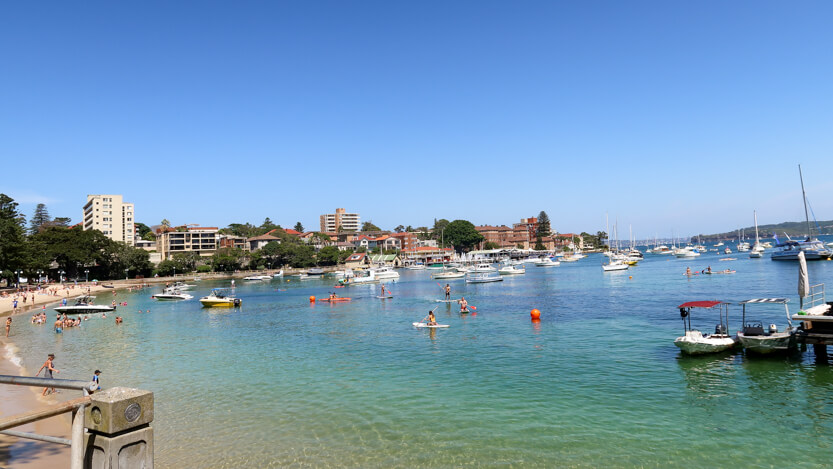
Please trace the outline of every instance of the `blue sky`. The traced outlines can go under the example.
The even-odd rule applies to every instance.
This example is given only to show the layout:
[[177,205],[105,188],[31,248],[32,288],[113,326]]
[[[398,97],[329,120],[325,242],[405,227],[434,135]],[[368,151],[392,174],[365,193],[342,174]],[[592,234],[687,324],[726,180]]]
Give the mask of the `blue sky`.
[[78,220],[87,194],[115,193],[136,204],[137,220],[152,225],[162,220],[216,226],[270,219],[287,227],[300,220],[307,229],[317,229],[319,215],[343,207],[388,230],[398,225],[431,225],[434,218],[467,219],[476,224],[510,224],[545,210],[561,233],[604,229],[605,212],[644,237],[718,232],[751,225],[755,209],[761,224],[803,219],[797,164],[803,165],[808,196],[818,219],[833,219],[833,98],[833,2],[742,2],[263,2],[19,2],[0,5],[0,155],[3,171],[0,191],[15,197],[28,217],[38,202],[46,203],[52,215]]

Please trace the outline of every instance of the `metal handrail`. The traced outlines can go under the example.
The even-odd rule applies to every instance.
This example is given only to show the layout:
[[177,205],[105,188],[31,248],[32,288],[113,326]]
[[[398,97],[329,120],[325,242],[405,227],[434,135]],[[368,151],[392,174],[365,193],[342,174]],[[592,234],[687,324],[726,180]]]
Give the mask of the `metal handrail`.
[[[84,422],[85,406],[90,403],[89,390],[90,382],[62,379],[0,375],[0,384],[6,384],[39,387],[84,390],[84,396],[68,401],[56,404],[47,408],[20,415],[0,419],[0,433],[8,435],[59,444],[70,444],[70,455],[71,469],[82,469],[83,465],[84,443]],[[34,434],[25,432],[10,431],[8,429],[65,413],[72,412],[72,421],[71,440]]]

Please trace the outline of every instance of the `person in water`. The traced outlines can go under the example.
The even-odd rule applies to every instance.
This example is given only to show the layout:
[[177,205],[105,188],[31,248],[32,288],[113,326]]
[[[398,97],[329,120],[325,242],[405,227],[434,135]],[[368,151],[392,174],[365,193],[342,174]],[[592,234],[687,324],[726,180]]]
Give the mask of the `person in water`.
[[[37,377],[43,369],[44,373],[44,377],[49,379],[53,379],[53,371],[56,373],[60,373],[60,371],[54,368],[53,363],[55,356],[54,354],[50,353],[46,361],[38,371],[36,374]],[[42,396],[46,395],[49,388],[47,387],[42,391]],[[51,392],[56,392],[55,388],[51,388]]]
[[460,312],[463,313],[468,313],[468,304],[464,297],[460,297],[462,298],[459,300],[460,306]]
[[445,295],[445,299],[448,300],[450,299],[450,295],[451,289],[449,284],[447,283],[445,287],[444,288]]
[[433,311],[434,310],[430,311],[429,310],[427,325],[433,326],[437,325],[437,324]]
[[687,266],[686,270],[685,275],[690,276],[692,275],[692,272],[689,266],[688,268]]
[[710,274],[712,273],[712,271],[711,266],[708,266],[707,270],[705,271]]
[[[6,320],[5,329],[7,339],[9,336],[11,326],[12,322],[12,318],[10,315]],[[33,322],[34,324],[34,320],[33,318]]]
[[56,320],[54,324],[54,328],[56,333],[62,333],[63,326],[63,322],[60,318]]

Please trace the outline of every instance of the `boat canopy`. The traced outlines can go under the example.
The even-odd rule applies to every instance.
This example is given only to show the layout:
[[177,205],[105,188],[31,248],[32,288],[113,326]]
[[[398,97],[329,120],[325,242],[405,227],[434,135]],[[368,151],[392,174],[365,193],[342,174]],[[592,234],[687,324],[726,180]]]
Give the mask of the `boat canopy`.
[[739,304],[762,303],[768,303],[785,304],[789,302],[789,299],[781,298],[761,298],[757,299],[751,299],[740,302]]
[[692,302],[687,302],[681,305],[677,308],[690,308],[694,307],[699,308],[711,308],[718,305],[724,303],[720,301],[694,301]]

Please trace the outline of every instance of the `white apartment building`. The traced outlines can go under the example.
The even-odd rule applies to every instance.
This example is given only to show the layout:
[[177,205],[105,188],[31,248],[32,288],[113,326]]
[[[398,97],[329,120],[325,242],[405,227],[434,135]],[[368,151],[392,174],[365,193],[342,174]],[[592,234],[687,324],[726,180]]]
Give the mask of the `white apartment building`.
[[355,213],[346,213],[345,208],[337,208],[335,214],[324,214],[320,216],[320,230],[323,232],[338,232],[340,226],[343,231],[359,231],[361,227],[360,218],[359,214]]
[[134,204],[123,202],[123,195],[87,195],[87,202],[83,208],[83,230],[98,230],[114,241],[120,241],[132,246],[136,242]]
[[180,227],[172,229],[168,231],[157,232],[156,249],[161,256],[162,260],[170,259],[173,255],[178,253],[195,252],[203,257],[211,256],[218,250],[218,227],[206,227],[194,226],[192,227]]

